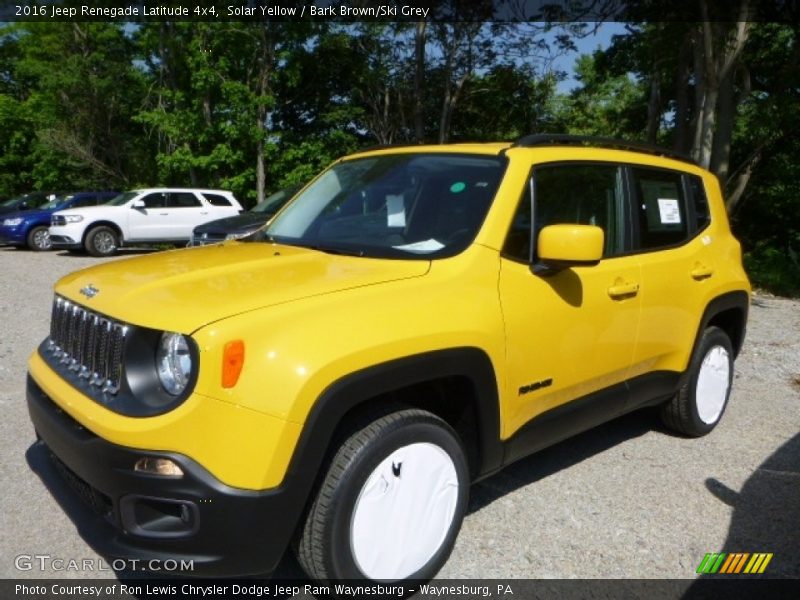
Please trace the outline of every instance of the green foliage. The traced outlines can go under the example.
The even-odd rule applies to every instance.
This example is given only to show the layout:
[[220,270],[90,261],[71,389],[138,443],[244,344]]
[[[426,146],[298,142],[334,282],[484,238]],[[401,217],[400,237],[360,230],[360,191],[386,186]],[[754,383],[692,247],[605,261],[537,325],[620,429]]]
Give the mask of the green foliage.
[[646,118],[646,96],[642,85],[634,80],[628,73],[614,74],[604,67],[602,60],[602,54],[598,52],[593,55],[582,55],[577,61],[575,69],[576,77],[581,87],[558,99],[556,106],[556,120],[562,132],[580,135],[611,137],[623,139],[642,139]]
[[[686,151],[697,141],[693,135],[703,84],[703,23],[669,19],[662,23],[627,23],[625,35],[616,36],[609,48],[578,58],[575,71],[579,87],[566,95],[555,92],[559,74],[552,70],[551,58],[571,47],[588,24],[445,22],[408,23],[246,22],[150,22],[137,24],[44,22],[8,24],[0,27],[0,198],[43,188],[126,188],[164,184],[231,188],[245,205],[285,186],[304,182],[343,154],[378,143],[413,143],[419,140],[510,140],[532,132],[561,132],[635,139],[650,138]],[[797,253],[800,249],[800,50],[796,23],[751,22],[747,39],[726,88],[732,109],[715,123],[716,169],[729,193],[746,190],[735,199],[731,222],[744,247],[754,283],[780,293],[798,293]],[[709,31],[731,32],[730,22],[711,24]],[[719,53],[727,37],[721,36],[710,44]]]
[[744,255],[744,264],[754,287],[766,290],[777,295],[790,296],[800,296],[800,263],[797,253],[794,248],[800,248],[800,237],[796,239],[795,247],[778,248],[770,246],[763,242],[759,242],[753,250]]

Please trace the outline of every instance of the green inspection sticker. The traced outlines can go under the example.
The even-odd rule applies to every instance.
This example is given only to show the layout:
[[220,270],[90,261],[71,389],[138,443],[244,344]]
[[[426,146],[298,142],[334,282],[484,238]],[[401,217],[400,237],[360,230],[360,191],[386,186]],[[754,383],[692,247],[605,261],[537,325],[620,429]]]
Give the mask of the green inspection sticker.
[[466,184],[463,182],[456,182],[451,185],[450,190],[453,193],[458,193],[463,192],[466,188]]

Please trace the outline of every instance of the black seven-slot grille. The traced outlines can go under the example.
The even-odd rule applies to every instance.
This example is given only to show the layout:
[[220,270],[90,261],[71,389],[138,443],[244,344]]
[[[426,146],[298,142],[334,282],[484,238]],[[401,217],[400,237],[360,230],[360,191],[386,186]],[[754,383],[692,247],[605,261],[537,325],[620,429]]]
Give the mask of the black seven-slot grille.
[[119,391],[122,375],[122,363],[124,343],[129,330],[129,326],[88,310],[77,304],[57,295],[53,304],[50,337],[47,344],[47,348],[54,358],[104,393],[115,394]]

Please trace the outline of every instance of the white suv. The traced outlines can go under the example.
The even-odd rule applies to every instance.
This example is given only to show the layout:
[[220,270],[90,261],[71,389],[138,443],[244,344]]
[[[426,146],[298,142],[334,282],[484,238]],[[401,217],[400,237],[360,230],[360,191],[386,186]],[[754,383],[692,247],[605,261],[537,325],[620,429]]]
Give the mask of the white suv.
[[51,216],[50,237],[54,249],[64,248],[71,250],[83,249],[95,256],[108,256],[114,254],[119,246],[142,243],[167,242],[187,242],[190,238],[194,227],[210,221],[239,214],[243,209],[231,192],[219,190],[170,188],[150,188],[126,192],[103,205],[58,211]]

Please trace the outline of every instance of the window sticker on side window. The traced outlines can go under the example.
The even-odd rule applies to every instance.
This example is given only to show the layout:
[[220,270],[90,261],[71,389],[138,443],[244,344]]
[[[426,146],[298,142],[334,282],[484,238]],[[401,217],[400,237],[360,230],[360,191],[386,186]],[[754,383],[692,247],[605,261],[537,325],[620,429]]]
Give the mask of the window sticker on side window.
[[406,217],[405,212],[404,199],[402,195],[386,195],[387,211],[387,227],[399,227],[401,228],[406,226]]
[[658,198],[657,200],[659,209],[661,224],[681,224],[681,219],[678,200],[672,199]]

